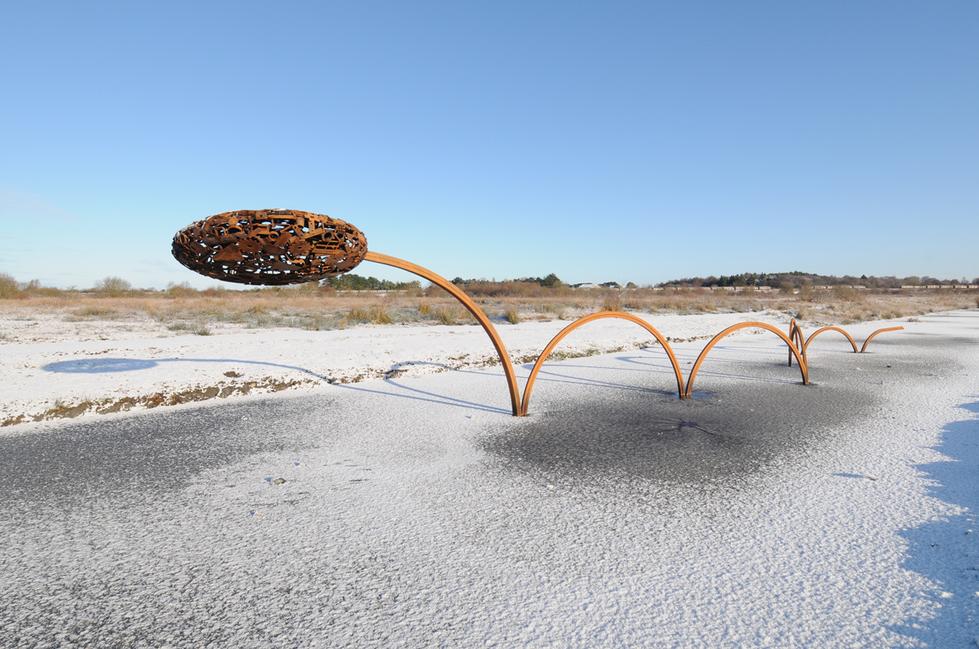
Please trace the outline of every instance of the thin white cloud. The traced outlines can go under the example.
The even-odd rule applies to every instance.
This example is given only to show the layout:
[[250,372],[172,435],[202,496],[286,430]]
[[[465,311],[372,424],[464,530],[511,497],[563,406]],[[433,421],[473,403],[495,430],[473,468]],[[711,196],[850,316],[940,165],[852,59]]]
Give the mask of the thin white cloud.
[[7,189],[0,189],[0,221],[28,218],[33,221],[40,219],[55,220],[65,222],[73,222],[78,220],[77,216],[71,212],[38,195],[20,191]]

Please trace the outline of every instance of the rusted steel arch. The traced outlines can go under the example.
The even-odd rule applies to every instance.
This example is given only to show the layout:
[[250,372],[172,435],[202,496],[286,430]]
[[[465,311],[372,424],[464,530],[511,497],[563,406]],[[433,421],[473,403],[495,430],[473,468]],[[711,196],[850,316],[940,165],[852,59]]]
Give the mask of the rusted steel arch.
[[904,326],[896,326],[892,327],[887,327],[876,330],[869,335],[865,340],[859,352],[862,353],[866,351],[867,347],[871,340],[880,334],[888,332],[904,330]]
[[515,371],[512,362],[504,344],[497,331],[481,308],[464,292],[446,279],[425,268],[404,260],[383,254],[368,251],[365,256],[364,260],[390,266],[404,270],[419,276],[429,281],[445,290],[462,304],[476,319],[489,336],[497,353],[504,370],[509,391],[513,416],[520,416],[520,394]]
[[760,328],[772,332],[781,338],[789,347],[790,353],[792,353],[798,363],[804,385],[809,383],[808,368],[803,356],[793,343],[792,339],[784,332],[778,328],[767,323],[754,321],[735,324],[718,333],[711,339],[698,356],[688,377],[684,394],[685,398],[689,398],[692,393],[692,388],[698,371],[710,350],[723,338],[738,330],[746,328]]
[[856,343],[853,337],[846,331],[840,327],[836,326],[826,326],[815,331],[806,339],[802,348],[804,353],[806,355],[808,347],[818,335],[828,331],[835,331],[845,336],[848,341],[851,345],[853,352],[856,353],[859,351]]
[[[790,320],[789,331],[789,336],[798,350],[801,350],[803,358],[806,359],[805,338],[802,329],[794,318]],[[788,359],[787,363],[791,368],[793,355],[790,347],[787,352]]]
[[537,359],[525,384],[521,406],[520,415],[526,415],[529,408],[529,403],[534,383],[542,366],[561,340],[578,328],[594,320],[609,318],[623,319],[634,323],[640,326],[650,333],[662,346],[666,352],[672,365],[676,380],[679,398],[684,398],[684,386],[682,372],[678,361],[667,339],[657,329],[641,318],[625,312],[596,312],[582,317],[568,325],[552,338]]

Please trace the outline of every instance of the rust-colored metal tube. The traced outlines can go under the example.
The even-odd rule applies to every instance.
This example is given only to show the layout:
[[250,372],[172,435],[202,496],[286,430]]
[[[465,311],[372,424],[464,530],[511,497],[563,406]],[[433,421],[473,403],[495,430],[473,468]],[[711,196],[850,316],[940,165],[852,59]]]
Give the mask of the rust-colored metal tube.
[[790,337],[780,329],[767,323],[756,321],[735,324],[721,331],[711,339],[698,356],[688,377],[684,394],[686,398],[691,397],[694,381],[701,365],[712,348],[723,338],[741,329],[748,328],[759,328],[772,332],[781,338],[788,346],[790,351],[795,357],[802,375],[802,381],[806,386],[809,382],[808,369],[806,362]]
[[813,340],[822,333],[830,331],[834,331],[839,333],[846,337],[851,346],[854,353],[859,351],[856,343],[853,337],[846,331],[840,327],[836,326],[826,326],[815,331],[806,339],[802,348],[804,354],[807,354],[808,346],[812,344]]
[[525,384],[520,411],[521,416],[527,415],[533,387],[541,367],[557,346],[564,338],[578,328],[595,320],[610,318],[623,319],[637,324],[653,335],[667,353],[675,374],[679,398],[684,398],[684,386],[682,372],[677,359],[667,339],[657,329],[641,318],[625,312],[599,312],[584,316],[568,325],[552,338],[537,359]]
[[[804,342],[804,335],[802,329],[794,318],[790,320],[789,331],[789,336],[796,345],[797,349],[801,350],[803,358],[806,358],[806,354]],[[788,357],[787,364],[791,368],[793,356],[791,349],[788,349],[787,354]]]
[[476,319],[491,339],[505,373],[510,395],[512,414],[518,417],[521,413],[520,394],[514,367],[506,348],[496,329],[484,312],[466,293],[444,278],[430,270],[402,259],[379,253],[368,251],[364,257],[364,260],[386,265],[410,272],[427,280],[445,290],[463,305]]
[[904,326],[894,326],[892,327],[887,327],[876,330],[869,335],[865,340],[860,350],[860,354],[861,353],[865,352],[871,340],[880,334],[890,332],[904,330]]

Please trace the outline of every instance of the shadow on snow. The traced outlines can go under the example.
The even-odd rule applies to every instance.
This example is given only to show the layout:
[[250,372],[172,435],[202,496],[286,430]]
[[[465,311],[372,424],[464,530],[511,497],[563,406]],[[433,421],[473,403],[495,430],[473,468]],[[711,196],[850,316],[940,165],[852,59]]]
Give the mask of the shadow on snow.
[[929,495],[959,511],[900,532],[909,545],[904,567],[927,578],[935,585],[926,595],[933,604],[934,616],[929,619],[910,620],[894,629],[930,647],[970,646],[979,635],[979,528],[976,523],[979,505],[979,401],[961,406],[974,416],[946,425],[937,449],[948,459],[918,466],[929,481]]

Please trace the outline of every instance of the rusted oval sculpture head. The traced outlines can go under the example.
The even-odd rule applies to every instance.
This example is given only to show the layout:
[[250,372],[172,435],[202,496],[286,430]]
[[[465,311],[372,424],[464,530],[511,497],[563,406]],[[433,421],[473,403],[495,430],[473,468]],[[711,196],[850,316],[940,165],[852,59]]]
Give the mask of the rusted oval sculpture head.
[[360,230],[347,222],[324,215],[288,209],[267,209],[263,210],[241,210],[217,214],[196,222],[179,231],[173,239],[172,254],[182,265],[206,276],[230,282],[261,285],[282,285],[315,281],[349,272],[363,260],[367,252],[367,240]]

